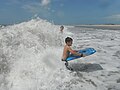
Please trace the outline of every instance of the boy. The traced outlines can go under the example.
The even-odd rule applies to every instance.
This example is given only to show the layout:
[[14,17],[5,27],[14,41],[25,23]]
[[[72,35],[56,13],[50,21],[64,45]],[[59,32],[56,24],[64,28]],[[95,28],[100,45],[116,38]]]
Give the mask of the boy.
[[65,40],[66,45],[64,47],[62,59],[62,61],[64,61],[68,62],[66,61],[67,57],[69,57],[72,53],[72,55],[84,57],[85,55],[79,53],[78,54],[76,50],[72,50],[70,46],[72,46],[73,39],[69,37],[68,36]]
[[64,47],[62,59],[62,61],[65,61],[66,62],[65,65],[67,69],[72,70],[74,70],[72,68],[68,66],[68,61],[66,59],[71,55],[79,56],[84,57],[86,56],[84,55],[79,53],[78,54],[76,50],[72,50],[70,46],[72,46],[73,39],[69,37],[68,36],[65,40],[66,45]]

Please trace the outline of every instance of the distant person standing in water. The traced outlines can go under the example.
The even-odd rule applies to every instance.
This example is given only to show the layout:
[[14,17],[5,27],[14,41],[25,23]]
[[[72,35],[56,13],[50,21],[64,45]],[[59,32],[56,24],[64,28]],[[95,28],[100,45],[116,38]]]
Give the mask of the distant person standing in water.
[[60,32],[63,33],[64,26],[60,26]]
[[60,26],[59,37],[58,35],[59,42],[58,42],[60,46],[63,46],[64,43],[63,40],[64,42],[63,37],[64,35],[63,34],[64,26]]

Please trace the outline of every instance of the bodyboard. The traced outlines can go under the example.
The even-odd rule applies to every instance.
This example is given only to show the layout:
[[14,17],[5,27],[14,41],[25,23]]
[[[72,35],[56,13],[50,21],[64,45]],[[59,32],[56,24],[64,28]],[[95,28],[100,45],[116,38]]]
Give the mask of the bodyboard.
[[[87,56],[94,54],[96,51],[94,48],[85,48],[87,49],[79,50],[78,49],[78,53],[85,54]],[[66,61],[70,61],[78,58],[81,58],[81,56],[77,56],[71,55],[66,59]]]

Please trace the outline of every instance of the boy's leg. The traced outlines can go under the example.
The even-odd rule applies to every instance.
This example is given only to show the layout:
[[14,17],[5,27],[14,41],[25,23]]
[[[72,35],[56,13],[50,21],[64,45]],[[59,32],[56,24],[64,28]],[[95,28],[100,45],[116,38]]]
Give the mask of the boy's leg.
[[65,60],[65,65],[67,69],[72,71],[73,69],[72,68],[68,66],[68,62],[69,61]]
[[68,62],[69,61],[65,60],[65,65],[68,66]]
[[65,65],[67,69],[72,71],[73,69],[72,68],[68,66],[68,61],[66,60],[61,59],[63,60],[61,61],[65,61]]

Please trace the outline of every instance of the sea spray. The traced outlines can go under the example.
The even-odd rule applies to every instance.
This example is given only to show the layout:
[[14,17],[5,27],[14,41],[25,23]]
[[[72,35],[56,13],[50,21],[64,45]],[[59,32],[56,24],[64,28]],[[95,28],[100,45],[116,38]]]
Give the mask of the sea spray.
[[[62,69],[63,65],[59,63],[61,62],[60,61],[62,50],[63,36],[61,35],[59,30],[59,26],[51,24],[45,20],[43,20],[39,18],[35,19],[33,19],[27,22],[24,22],[22,23],[9,26],[6,27],[0,30],[0,51],[1,49],[0,55],[2,59],[1,63],[6,62],[6,64],[5,64],[7,68],[5,68],[4,72],[8,72],[4,78],[5,78],[3,82],[0,83],[1,85],[1,90],[5,90],[6,88],[9,90],[39,90],[39,88],[44,89],[49,87],[45,86],[45,84],[48,84],[53,78],[52,76],[56,70],[61,67]],[[51,79],[48,77],[52,77]],[[1,72],[3,72],[2,69]],[[1,77],[2,78],[3,74]],[[4,58],[5,56],[5,60]]]

